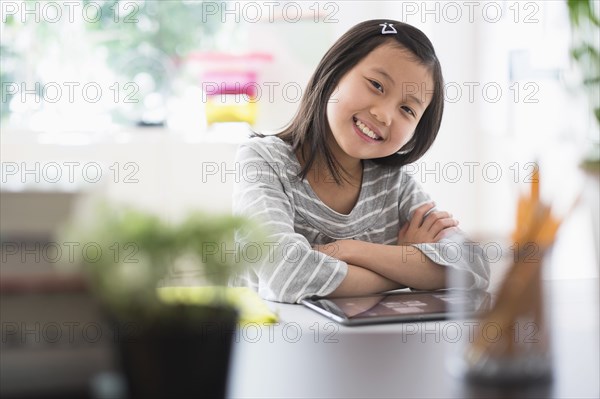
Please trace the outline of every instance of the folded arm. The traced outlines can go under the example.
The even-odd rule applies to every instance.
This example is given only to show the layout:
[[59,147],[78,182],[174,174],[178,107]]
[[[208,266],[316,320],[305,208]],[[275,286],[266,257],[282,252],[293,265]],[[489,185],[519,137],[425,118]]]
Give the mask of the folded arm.
[[405,286],[387,278],[379,274],[365,268],[356,265],[348,264],[347,274],[340,284],[332,293],[327,296],[332,297],[336,297],[357,296],[374,294],[382,292],[401,288],[405,288]]
[[[448,280],[447,275],[448,269],[445,265],[437,263],[418,248],[409,244],[422,243],[436,243],[457,230],[458,222],[447,212],[434,211],[434,203],[426,203],[416,209],[410,221],[399,230],[397,245],[386,245],[357,240],[339,240],[330,244],[315,246],[315,249],[355,266],[359,269],[349,269],[346,277],[339,288],[342,293],[353,288],[362,292],[372,293],[404,286],[425,290],[433,290],[445,288]],[[466,271],[454,269],[453,273],[462,273],[465,279],[469,279],[470,273]]]
[[331,294],[333,295],[353,289],[356,295],[375,293],[398,288],[408,287],[426,290],[432,290],[444,288],[446,284],[446,268],[433,262],[420,251],[412,246],[401,245],[397,246],[393,245],[376,244],[357,240],[340,240],[331,244],[319,246],[316,249],[344,261],[349,264],[348,273],[340,286]]

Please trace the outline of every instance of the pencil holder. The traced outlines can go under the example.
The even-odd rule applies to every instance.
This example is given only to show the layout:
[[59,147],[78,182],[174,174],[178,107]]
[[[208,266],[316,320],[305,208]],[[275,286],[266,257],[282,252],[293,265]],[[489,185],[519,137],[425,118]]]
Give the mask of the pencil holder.
[[552,361],[548,314],[544,299],[545,295],[542,283],[542,274],[545,256],[551,247],[560,223],[552,214],[550,207],[540,201],[539,192],[539,174],[535,173],[530,194],[519,199],[516,228],[512,236],[513,250],[508,269],[498,291],[494,293],[494,299],[489,311],[480,315],[474,323],[468,342],[460,348],[459,354],[453,357],[452,367],[454,372],[472,381],[490,384],[519,384],[541,382],[546,382],[552,378]]
[[[545,307],[544,294],[541,282],[542,260],[521,258],[512,264],[491,310],[475,326],[472,340],[466,347],[463,354],[463,371],[466,378],[479,382],[508,384],[515,383],[543,382],[552,378],[552,358],[550,344],[549,324]],[[517,253],[517,257],[523,257],[525,253]]]

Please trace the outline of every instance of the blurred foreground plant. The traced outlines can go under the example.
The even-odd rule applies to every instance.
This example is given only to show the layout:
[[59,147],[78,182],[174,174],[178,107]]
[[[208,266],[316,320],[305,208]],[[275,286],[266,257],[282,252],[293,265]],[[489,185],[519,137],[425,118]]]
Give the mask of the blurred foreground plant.
[[[179,223],[169,223],[152,214],[132,209],[113,209],[103,206],[94,217],[92,223],[84,228],[80,225],[71,229],[71,234],[77,234],[77,241],[91,243],[78,263],[83,265],[91,287],[108,311],[119,318],[126,319],[134,318],[143,320],[181,318],[181,312],[190,312],[187,316],[202,317],[194,307],[184,307],[166,303],[159,298],[157,288],[175,267],[184,265],[192,268],[201,275],[203,283],[215,291],[213,303],[206,304],[215,307],[227,307],[224,298],[224,291],[231,275],[248,266],[241,248],[235,245],[235,233],[249,234],[258,240],[262,237],[259,227],[244,217],[225,214],[218,215],[201,212],[193,213]],[[252,256],[252,262],[259,261],[258,257]]]

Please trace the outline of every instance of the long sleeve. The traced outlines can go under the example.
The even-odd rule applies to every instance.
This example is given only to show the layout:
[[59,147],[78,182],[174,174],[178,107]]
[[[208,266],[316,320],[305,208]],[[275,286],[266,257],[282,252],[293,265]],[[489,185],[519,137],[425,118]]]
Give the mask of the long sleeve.
[[[445,237],[436,243],[429,243],[413,244],[412,246],[418,249],[431,260],[440,265],[450,267],[465,272],[460,276],[468,276],[467,281],[453,277],[460,275],[450,273],[450,286],[458,288],[475,289],[485,289],[489,286],[490,274],[490,266],[481,247],[468,239],[464,232],[459,231]],[[399,213],[400,225],[411,219],[415,210],[422,205],[431,201],[429,195],[424,192],[420,184],[405,173],[402,180],[400,200],[398,209]],[[438,211],[436,207],[431,211]]]
[[[230,285],[248,286],[256,290],[263,299],[281,302],[295,303],[306,297],[314,295],[325,296],[334,290],[343,280],[347,272],[347,263],[313,250],[308,240],[294,230],[294,196],[285,191],[282,179],[288,178],[281,170],[283,165],[277,162],[262,148],[258,151],[250,145],[242,144],[238,149],[235,159],[236,168],[240,173],[234,184],[233,197],[233,213],[248,217],[261,225],[267,233],[265,242],[260,243],[261,250],[266,252],[260,262],[250,263],[230,281]],[[246,237],[236,234],[236,243],[242,248],[250,243]]]

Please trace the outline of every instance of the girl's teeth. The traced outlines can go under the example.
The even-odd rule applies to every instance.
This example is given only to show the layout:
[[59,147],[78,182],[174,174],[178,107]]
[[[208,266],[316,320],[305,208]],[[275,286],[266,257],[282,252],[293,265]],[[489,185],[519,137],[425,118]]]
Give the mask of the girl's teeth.
[[369,137],[376,140],[379,140],[379,137],[373,132],[364,124],[361,121],[357,120],[356,120],[355,124],[361,131],[362,132]]

